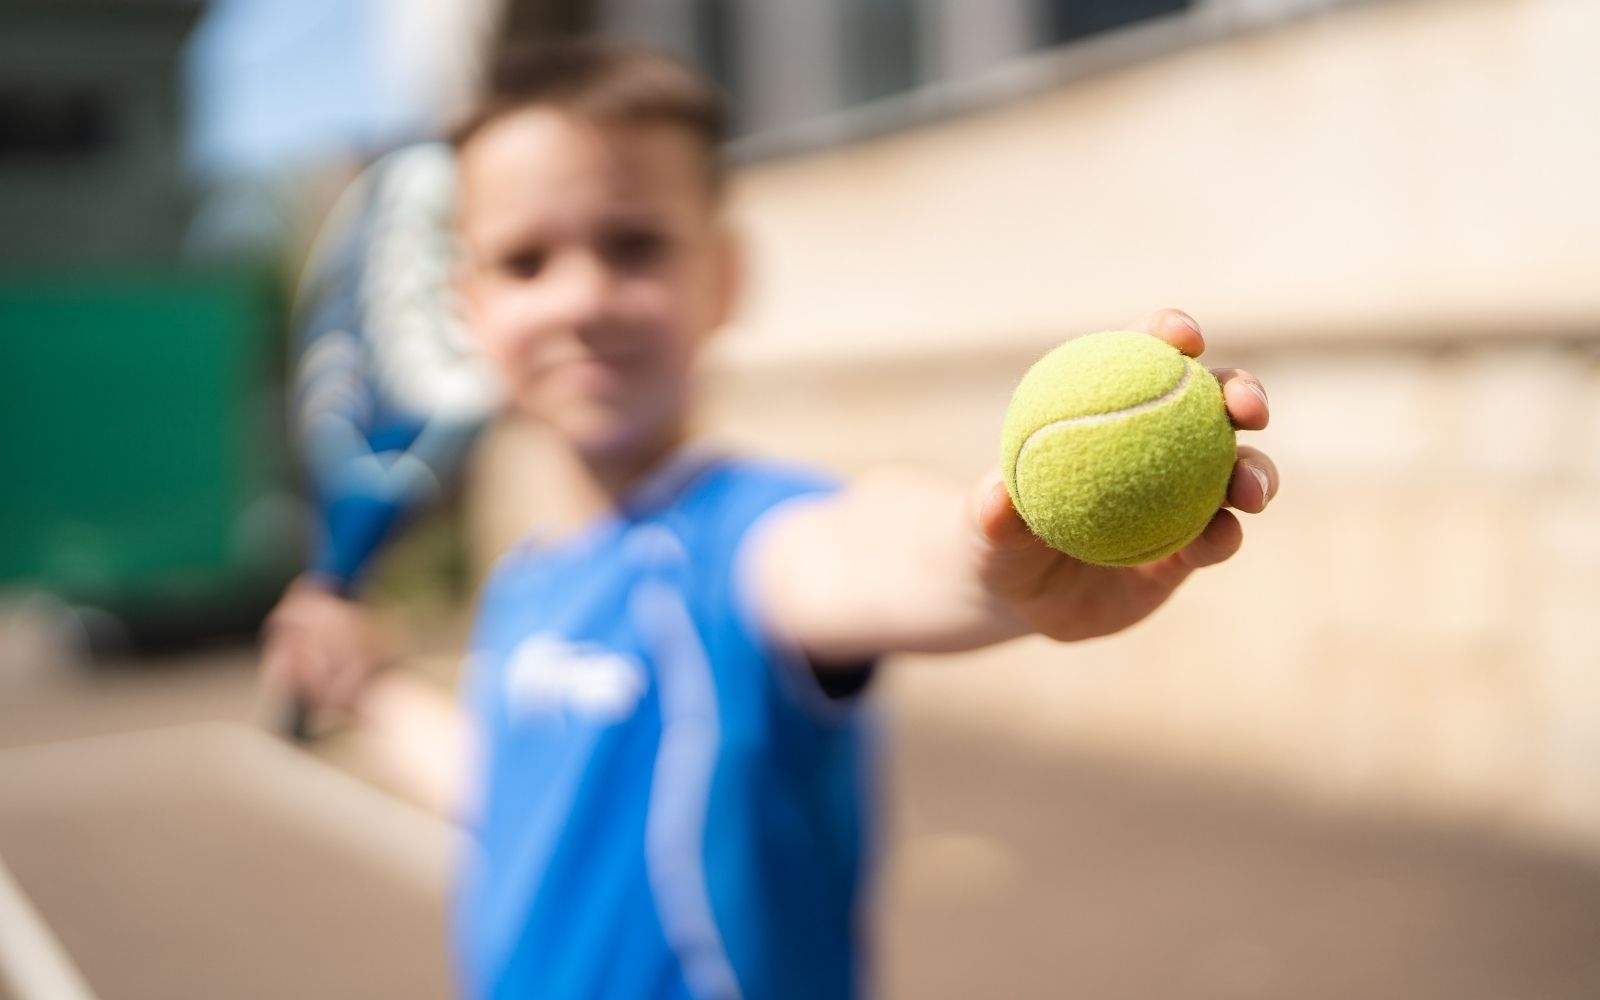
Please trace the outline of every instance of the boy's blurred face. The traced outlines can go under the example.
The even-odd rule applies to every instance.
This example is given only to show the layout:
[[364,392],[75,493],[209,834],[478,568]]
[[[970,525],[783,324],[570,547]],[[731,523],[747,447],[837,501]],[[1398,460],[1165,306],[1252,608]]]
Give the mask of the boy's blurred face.
[[587,459],[623,463],[651,461],[678,441],[686,416],[692,364],[705,337],[725,320],[731,297],[732,258],[706,178],[705,152],[688,130],[665,124],[597,125],[548,109],[529,109],[492,121],[467,141],[460,154],[461,181],[459,227],[465,253],[460,288],[469,324],[481,346],[501,372],[514,406],[547,424]]

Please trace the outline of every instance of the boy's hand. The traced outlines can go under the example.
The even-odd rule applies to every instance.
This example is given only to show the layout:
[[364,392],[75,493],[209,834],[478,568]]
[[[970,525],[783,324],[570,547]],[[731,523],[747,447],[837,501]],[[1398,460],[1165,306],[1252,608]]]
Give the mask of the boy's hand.
[[[1065,641],[1109,634],[1135,623],[1159,607],[1192,570],[1223,561],[1236,553],[1242,542],[1242,528],[1232,511],[1220,509],[1200,536],[1182,550],[1155,562],[1133,567],[1103,567],[1084,563],[1051,549],[1031,533],[1014,508],[997,468],[980,480],[973,507],[979,539],[979,574],[990,593],[1025,629]],[[1269,458],[1255,448],[1240,446],[1225,505],[1250,514],[1262,511],[1278,488],[1277,470]],[[1259,381],[1247,372],[1235,369],[1216,369],[1229,415],[1238,430],[1259,430],[1268,424],[1268,405]],[[1195,321],[1175,309],[1156,312],[1142,327],[1192,357],[1199,357],[1205,345]]]
[[293,583],[268,618],[263,631],[262,680],[269,688],[305,699],[315,708],[351,711],[370,682],[389,662],[389,652],[370,611],[357,601],[336,594],[312,580],[302,578]]
[[[851,664],[888,652],[945,652],[976,648],[1032,632],[1067,641],[1112,633],[1141,619],[1163,603],[1193,569],[1229,558],[1241,544],[1241,529],[1232,511],[1220,510],[1199,538],[1180,552],[1159,561],[1131,568],[1103,568],[1069,558],[1037,540],[1014,510],[997,469],[983,478],[974,494],[939,478],[896,469],[861,477],[832,497],[789,507],[766,524],[754,541],[753,578],[767,625],[808,653],[812,665]],[[1275,466],[1257,450],[1241,446],[1225,503],[1238,511],[1259,512],[1277,490]],[[1247,430],[1266,426],[1267,406],[1256,379],[1243,371],[1218,371],[1234,426]],[[1191,319],[1175,310],[1154,315],[1145,328],[1191,356],[1199,355],[1204,344]]]

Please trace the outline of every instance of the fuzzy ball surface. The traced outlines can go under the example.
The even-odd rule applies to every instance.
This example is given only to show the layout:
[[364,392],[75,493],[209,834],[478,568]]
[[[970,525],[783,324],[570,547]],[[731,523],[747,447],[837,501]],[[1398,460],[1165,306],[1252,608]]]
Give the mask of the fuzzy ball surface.
[[1129,331],[1109,331],[1075,338],[1053,349],[1030,368],[1015,390],[1003,425],[1001,467],[1013,504],[1033,532],[1053,547],[1084,562],[1121,566],[1150,562],[1177,551],[1199,535],[1223,502],[1235,459],[1235,436],[1217,379],[1198,362],[1153,336]]

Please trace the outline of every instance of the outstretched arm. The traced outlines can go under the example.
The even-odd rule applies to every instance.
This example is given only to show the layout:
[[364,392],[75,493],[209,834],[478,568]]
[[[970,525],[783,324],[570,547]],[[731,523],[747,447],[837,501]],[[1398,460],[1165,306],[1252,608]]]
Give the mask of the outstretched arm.
[[[1220,509],[1200,537],[1178,553],[1141,566],[1114,568],[1086,564],[1051,549],[1032,535],[1012,506],[997,470],[967,488],[923,474],[895,471],[870,475],[828,499],[796,507],[777,518],[754,543],[754,579],[771,624],[821,664],[859,662],[862,658],[893,651],[942,652],[973,648],[1036,632],[1066,641],[1114,633],[1158,609],[1193,570],[1228,559],[1242,543],[1242,529],[1232,511]],[[1278,487],[1273,462],[1256,449],[1241,446],[1225,502],[1239,512],[1260,512]],[[1246,371],[1217,370],[1230,416],[1239,430],[1261,429],[1268,421],[1267,405],[1258,381]],[[1192,319],[1167,309],[1152,316],[1147,329],[1191,356],[1199,356],[1205,345]]]
[[387,674],[375,681],[364,694],[356,710],[361,726],[358,739],[369,760],[381,770],[389,783],[416,802],[448,819],[459,820],[470,805],[467,787],[474,770],[478,744],[468,718],[453,697],[420,680],[397,674]]

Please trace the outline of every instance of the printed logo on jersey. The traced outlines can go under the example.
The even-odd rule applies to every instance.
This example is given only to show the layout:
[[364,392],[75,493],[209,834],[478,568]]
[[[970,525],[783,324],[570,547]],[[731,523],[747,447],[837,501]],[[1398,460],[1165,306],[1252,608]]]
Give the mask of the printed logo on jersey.
[[632,715],[648,687],[647,673],[637,658],[591,643],[576,643],[542,632],[523,641],[511,654],[505,680],[507,702],[511,716],[519,719],[544,714],[567,713],[598,724],[617,723]]

